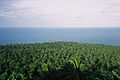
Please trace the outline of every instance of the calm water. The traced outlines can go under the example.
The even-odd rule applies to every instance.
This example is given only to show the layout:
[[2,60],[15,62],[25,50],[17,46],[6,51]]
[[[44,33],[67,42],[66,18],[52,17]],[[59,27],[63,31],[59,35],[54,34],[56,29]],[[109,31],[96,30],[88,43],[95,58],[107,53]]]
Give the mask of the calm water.
[[60,41],[65,41],[84,42],[95,43],[111,45],[120,45],[120,28],[43,28],[45,29],[41,28],[0,28],[0,44],[18,43],[38,43],[43,42]]

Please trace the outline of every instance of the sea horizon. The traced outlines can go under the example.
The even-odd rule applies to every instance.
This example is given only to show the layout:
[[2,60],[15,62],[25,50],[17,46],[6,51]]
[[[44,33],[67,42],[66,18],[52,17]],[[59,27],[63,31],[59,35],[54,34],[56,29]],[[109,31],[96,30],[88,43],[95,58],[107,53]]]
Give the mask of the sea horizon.
[[25,28],[19,27],[21,28],[0,28],[0,44],[8,44],[25,43],[34,43],[51,42],[56,42],[60,41],[73,42],[79,42],[88,43],[99,44],[112,45],[119,46],[120,44],[120,34],[119,36],[120,32],[119,33],[120,29],[119,27],[112,28],[114,27],[104,28],[99,28],[101,27],[94,28],[96,27],[92,28],[72,28],[74,27],[70,28]]

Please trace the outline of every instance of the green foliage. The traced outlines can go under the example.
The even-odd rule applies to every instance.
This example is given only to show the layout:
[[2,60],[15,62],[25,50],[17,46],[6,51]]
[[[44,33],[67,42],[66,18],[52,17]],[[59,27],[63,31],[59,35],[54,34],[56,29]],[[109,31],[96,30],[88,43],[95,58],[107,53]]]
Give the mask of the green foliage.
[[7,75],[6,71],[5,73],[4,73],[0,76],[0,80],[5,80]]
[[119,80],[120,80],[120,76],[114,71],[112,71],[113,77]]
[[110,46],[94,44],[81,43],[73,42],[51,42],[53,43],[49,43],[29,44],[25,44],[5,45],[0,45],[0,80],[120,80],[120,46]]
[[48,64],[43,63],[42,65],[42,69],[44,72],[48,72]]
[[19,80],[17,79],[21,80],[24,80],[24,75],[20,73],[18,73],[12,72],[12,73],[8,79],[9,80]]

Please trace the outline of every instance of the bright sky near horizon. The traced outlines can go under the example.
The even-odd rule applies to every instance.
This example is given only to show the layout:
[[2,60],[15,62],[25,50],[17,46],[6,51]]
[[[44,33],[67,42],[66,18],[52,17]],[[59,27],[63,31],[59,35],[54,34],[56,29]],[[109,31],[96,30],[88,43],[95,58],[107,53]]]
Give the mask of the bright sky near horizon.
[[0,27],[44,27],[42,28],[49,27],[120,27],[120,0],[0,0]]

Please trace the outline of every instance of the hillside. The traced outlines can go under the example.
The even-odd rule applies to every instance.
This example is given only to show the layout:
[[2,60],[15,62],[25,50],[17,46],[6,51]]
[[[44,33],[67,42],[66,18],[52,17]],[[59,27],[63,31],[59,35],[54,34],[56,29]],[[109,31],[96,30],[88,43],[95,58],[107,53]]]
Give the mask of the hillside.
[[53,42],[51,43],[45,43],[27,44],[1,45],[0,48],[0,80],[120,80],[120,47],[118,46],[112,46],[93,44],[82,43],[72,42]]

